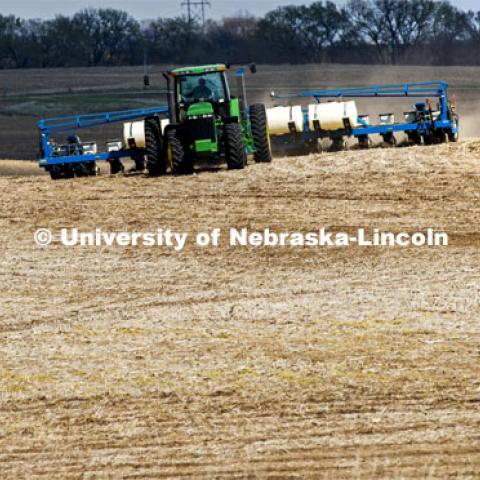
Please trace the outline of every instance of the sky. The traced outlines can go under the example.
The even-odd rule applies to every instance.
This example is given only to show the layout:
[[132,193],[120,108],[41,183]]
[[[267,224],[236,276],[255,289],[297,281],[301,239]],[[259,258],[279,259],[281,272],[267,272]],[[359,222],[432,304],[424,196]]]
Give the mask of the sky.
[[[0,14],[14,14],[23,18],[50,18],[58,14],[70,15],[85,7],[90,6],[98,8],[104,8],[111,7],[127,11],[139,20],[151,18],[177,16],[187,11],[179,6],[185,0],[97,0],[93,1],[87,0],[80,1],[76,0],[0,0]],[[207,11],[208,17],[219,18],[244,11],[260,16],[280,5],[313,3],[308,0],[210,0],[211,6]],[[451,0],[452,4],[465,9],[480,10],[480,0]],[[341,0],[337,0],[338,5],[345,3]]]

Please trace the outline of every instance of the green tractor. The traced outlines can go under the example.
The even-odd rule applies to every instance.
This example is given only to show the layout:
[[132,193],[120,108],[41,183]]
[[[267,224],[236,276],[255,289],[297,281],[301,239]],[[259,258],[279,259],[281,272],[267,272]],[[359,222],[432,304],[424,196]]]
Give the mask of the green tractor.
[[[167,83],[169,115],[169,123],[162,129],[162,123],[153,118],[145,120],[145,144],[147,168],[151,175],[162,175],[169,169],[174,174],[192,174],[195,163],[205,159],[225,162],[229,169],[243,169],[247,163],[247,154],[253,154],[256,162],[272,162],[272,157],[265,105],[261,104],[246,106],[246,90],[244,80],[245,68],[239,68],[236,73],[239,93],[238,98],[231,95],[226,73],[228,66],[224,64],[180,68],[164,73]],[[250,72],[255,73],[255,64],[250,64]]]

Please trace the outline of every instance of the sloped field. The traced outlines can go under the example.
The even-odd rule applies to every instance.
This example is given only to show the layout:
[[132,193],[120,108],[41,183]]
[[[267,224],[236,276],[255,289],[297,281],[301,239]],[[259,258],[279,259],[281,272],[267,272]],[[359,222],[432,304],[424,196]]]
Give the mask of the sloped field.
[[[243,478],[476,478],[480,469],[480,235],[480,140],[455,144],[387,150],[356,151],[277,160],[271,165],[253,165],[241,172],[205,172],[189,177],[102,177],[53,183],[46,177],[0,177],[0,281],[0,477],[11,478]],[[336,248],[198,247],[189,243],[181,253],[162,247],[63,247],[58,241],[46,248],[35,247],[32,234],[40,227],[56,232],[63,227],[76,227],[83,231],[150,231],[162,226],[193,234],[211,228],[247,227],[253,230],[308,231],[320,228],[353,232],[359,227],[410,232],[432,228],[450,233],[449,247],[388,248]]]

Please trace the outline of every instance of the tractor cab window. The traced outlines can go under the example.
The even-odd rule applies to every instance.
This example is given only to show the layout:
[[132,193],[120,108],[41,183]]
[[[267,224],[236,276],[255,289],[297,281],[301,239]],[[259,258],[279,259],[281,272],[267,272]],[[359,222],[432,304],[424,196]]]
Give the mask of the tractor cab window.
[[193,103],[201,101],[206,101],[220,103],[227,100],[227,96],[226,87],[223,76],[221,72],[206,73],[208,74],[182,76],[178,78],[177,86],[180,99],[180,103]]

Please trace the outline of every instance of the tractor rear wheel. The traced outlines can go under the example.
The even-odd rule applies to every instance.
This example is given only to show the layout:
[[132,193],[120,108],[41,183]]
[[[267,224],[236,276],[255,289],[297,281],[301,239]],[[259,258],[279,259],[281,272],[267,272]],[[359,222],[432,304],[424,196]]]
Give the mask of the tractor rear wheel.
[[271,144],[269,136],[269,132],[266,111],[264,104],[255,104],[250,107],[250,118],[252,135],[255,148],[254,158],[256,162],[268,163],[272,161]]
[[147,119],[145,122],[145,145],[147,162],[146,163],[149,175],[154,176],[164,175],[167,170],[167,164],[166,159],[163,153],[162,142],[159,125],[155,119]]
[[238,123],[232,123],[224,125],[224,132],[225,154],[227,164],[229,169],[242,169],[246,166],[247,160],[245,149],[243,142],[241,127]]
[[182,142],[176,129],[169,129],[167,132],[167,154],[168,162],[170,163],[173,174],[184,175],[193,173],[193,161],[186,153]]

